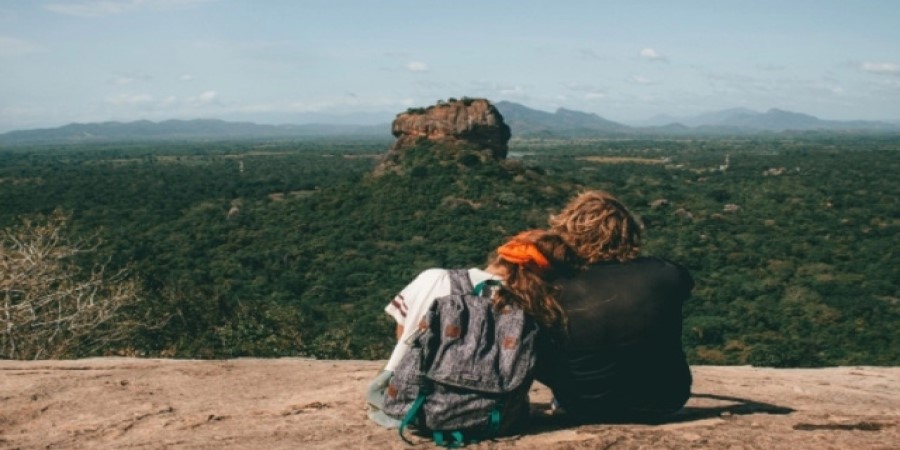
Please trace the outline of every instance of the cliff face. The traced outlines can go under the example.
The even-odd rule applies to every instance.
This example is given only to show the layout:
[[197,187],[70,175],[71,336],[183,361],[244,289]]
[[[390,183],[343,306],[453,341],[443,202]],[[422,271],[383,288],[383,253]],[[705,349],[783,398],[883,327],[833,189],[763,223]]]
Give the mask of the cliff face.
[[404,113],[398,114],[392,125],[392,133],[397,139],[388,150],[377,171],[381,172],[392,169],[401,163],[406,151],[423,143],[431,143],[436,152],[446,149],[468,148],[478,150],[495,159],[504,159],[508,151],[508,142],[511,136],[510,129],[497,109],[486,99],[467,99],[460,100],[452,100],[434,105],[427,108],[412,108]]
[[[0,448],[130,448],[345,449],[349,448],[410,449],[393,430],[383,429],[367,420],[364,408],[364,390],[371,379],[383,366],[385,361],[334,361],[294,359],[248,359],[209,361],[103,358],[65,361],[0,361]],[[625,423],[573,424],[561,416],[547,416],[551,393],[538,383],[531,389],[532,423],[527,434],[470,446],[474,449],[518,450],[623,448],[713,449],[896,449],[900,438],[900,367],[842,367],[822,369],[784,369],[694,366],[693,396],[683,410],[658,423]]]

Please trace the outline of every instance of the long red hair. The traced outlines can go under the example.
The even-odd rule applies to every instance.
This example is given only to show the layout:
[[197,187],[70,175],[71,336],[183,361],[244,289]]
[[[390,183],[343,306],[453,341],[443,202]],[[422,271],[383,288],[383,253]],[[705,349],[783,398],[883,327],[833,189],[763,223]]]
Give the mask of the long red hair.
[[505,283],[496,293],[497,308],[512,303],[522,308],[525,313],[533,317],[543,327],[555,335],[564,336],[566,327],[566,315],[558,300],[560,289],[554,282],[557,278],[571,273],[578,264],[579,260],[576,254],[560,235],[542,230],[529,230],[512,238],[497,250],[497,255],[492,264],[501,267],[506,273]]

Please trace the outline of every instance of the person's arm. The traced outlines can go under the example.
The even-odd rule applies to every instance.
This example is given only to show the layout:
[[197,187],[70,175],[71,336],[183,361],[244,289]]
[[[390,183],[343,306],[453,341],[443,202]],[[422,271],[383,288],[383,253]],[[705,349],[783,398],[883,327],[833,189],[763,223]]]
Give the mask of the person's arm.
[[384,311],[393,318],[397,325],[398,331],[398,340],[400,335],[399,331],[401,331],[406,320],[408,312],[407,298],[416,281],[415,280],[408,285],[399,293],[395,296],[385,308]]
[[385,369],[392,370],[411,346],[408,341],[411,333],[415,332],[417,324],[426,313],[435,295],[448,289],[441,288],[445,284],[449,285],[446,275],[446,271],[438,269],[430,269],[420,274],[396,296],[385,309],[385,312],[395,319],[396,323],[395,331],[397,342]]
[[421,273],[392,299],[390,303],[385,307],[385,312],[396,321],[395,336],[400,341],[408,327],[407,321],[413,320],[414,324],[418,322],[430,305],[430,301],[441,288],[439,287],[450,282],[446,280],[446,271],[442,269],[430,269]]

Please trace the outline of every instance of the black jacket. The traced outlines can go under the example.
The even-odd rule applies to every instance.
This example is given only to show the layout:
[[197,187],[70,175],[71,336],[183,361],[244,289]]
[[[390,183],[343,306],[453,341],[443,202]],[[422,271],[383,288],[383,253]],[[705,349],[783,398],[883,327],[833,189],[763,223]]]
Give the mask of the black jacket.
[[563,282],[560,301],[568,316],[568,335],[564,343],[545,342],[539,349],[537,379],[551,388],[557,401],[572,415],[586,419],[626,416],[633,414],[670,412],[679,409],[689,398],[692,379],[681,344],[682,318],[682,304],[689,296],[694,283],[686,269],[676,264],[657,258],[640,258],[626,263],[599,263]]

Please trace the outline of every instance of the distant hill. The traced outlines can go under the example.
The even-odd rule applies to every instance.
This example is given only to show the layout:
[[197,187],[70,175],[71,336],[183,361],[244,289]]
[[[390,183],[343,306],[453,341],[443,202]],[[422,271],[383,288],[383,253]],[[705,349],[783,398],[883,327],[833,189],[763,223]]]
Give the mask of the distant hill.
[[666,126],[677,123],[682,126],[684,126],[681,119],[667,114],[658,114],[646,120],[629,121],[629,125],[639,127],[657,127]]
[[[596,114],[560,108],[553,112],[537,110],[514,102],[500,101],[494,105],[510,127],[513,137],[566,139],[570,138],[623,137],[639,135],[666,136],[738,135],[764,133],[801,132],[900,133],[900,122],[860,121],[837,121],[823,120],[811,115],[777,109],[771,109],[763,113],[744,108],[736,108],[679,118],[666,115],[659,115],[631,126],[609,120]],[[158,140],[196,140],[279,139],[326,137],[374,137],[390,139],[390,123],[371,125],[339,123],[292,125],[265,125],[248,122],[237,122],[209,119],[184,120],[86,123],[75,123],[56,128],[11,131],[0,135],[0,145],[60,144]]]
[[749,118],[759,115],[761,113],[745,108],[732,108],[732,109],[710,112],[687,118],[683,120],[675,120],[676,122],[681,123],[689,127],[714,126],[725,126],[723,127],[733,126],[737,122],[745,121]]
[[519,137],[584,137],[600,135],[619,134],[627,133],[632,128],[625,125],[605,119],[595,114],[582,112],[561,108],[553,113],[533,109],[520,104],[506,101],[501,101],[494,105],[501,113],[505,121],[510,127],[514,136]]
[[745,108],[735,108],[707,113],[691,117],[677,118],[670,116],[656,116],[641,123],[645,130],[662,131],[659,127],[670,128],[674,123],[688,128],[678,129],[679,134],[688,131],[704,134],[771,132],[798,131],[900,131],[900,126],[888,122],[868,121],[835,121],[823,120],[811,115],[782,110],[774,108],[762,113]]
[[702,135],[745,134],[794,131],[887,132],[900,132],[900,124],[872,121],[833,121],[823,120],[810,115],[777,109],[771,109],[763,113],[744,108],[736,108],[702,114],[693,117],[681,118],[665,115],[659,115],[631,126],[611,121],[597,115],[561,108],[553,113],[533,109],[517,103],[502,101],[495,105],[511,128],[514,137],[555,137],[572,138],[645,134],[666,136],[671,135]]
[[291,138],[325,136],[378,136],[388,138],[390,128],[388,124],[380,125],[345,125],[323,124],[287,125],[264,125],[247,122],[232,122],[210,119],[196,119],[194,120],[170,120],[159,122],[146,121],[89,123],[83,124],[75,123],[56,128],[12,131],[0,135],[0,144],[14,145],[52,143],[85,143],[154,140],[219,140],[257,138]]

